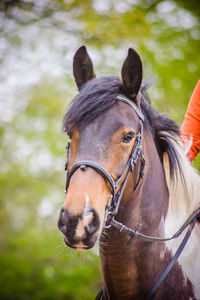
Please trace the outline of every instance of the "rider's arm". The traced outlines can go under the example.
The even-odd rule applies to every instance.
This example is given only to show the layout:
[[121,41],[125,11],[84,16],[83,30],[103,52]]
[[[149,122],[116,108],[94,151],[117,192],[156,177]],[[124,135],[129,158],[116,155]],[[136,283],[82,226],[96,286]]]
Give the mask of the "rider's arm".
[[199,80],[194,90],[189,103],[188,106],[183,123],[181,127],[182,134],[188,139],[192,138],[192,145],[190,149],[188,154],[188,158],[192,161],[194,160],[197,155],[200,151],[200,80]]

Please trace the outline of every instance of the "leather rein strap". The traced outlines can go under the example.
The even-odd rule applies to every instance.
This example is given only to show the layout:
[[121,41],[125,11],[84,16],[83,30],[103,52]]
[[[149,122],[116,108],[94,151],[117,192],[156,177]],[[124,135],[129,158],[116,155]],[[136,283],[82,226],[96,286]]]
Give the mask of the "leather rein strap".
[[[123,223],[118,222],[113,218],[110,222],[116,229],[123,233],[131,236],[131,238],[127,245],[129,245],[131,241],[137,238],[147,242],[153,242],[168,241],[176,238],[180,236],[183,231],[188,227],[189,227],[184,237],[175,254],[166,268],[154,285],[151,289],[147,296],[146,295],[145,300],[150,300],[153,296],[159,287],[165,279],[171,270],[184,249],[195,225],[197,221],[200,217],[200,208],[196,209],[192,214],[172,237],[168,238],[162,238],[147,236],[139,233],[140,227],[141,229],[141,224],[139,224],[137,229],[135,230],[129,228],[122,224]],[[107,300],[107,299],[104,287],[102,287],[95,299],[96,300]]]
[[[148,236],[140,233],[138,229],[134,230],[117,221],[113,218],[110,221],[111,225],[121,232],[125,234],[130,236],[132,238],[138,238],[146,242],[153,242],[155,241],[160,242],[165,241],[169,241],[178,237],[182,234],[182,233],[193,221],[195,219],[197,220],[200,216],[200,208],[198,208],[198,209],[194,211],[176,233],[172,236],[168,238],[164,238]],[[141,225],[140,223],[138,227],[141,229]]]

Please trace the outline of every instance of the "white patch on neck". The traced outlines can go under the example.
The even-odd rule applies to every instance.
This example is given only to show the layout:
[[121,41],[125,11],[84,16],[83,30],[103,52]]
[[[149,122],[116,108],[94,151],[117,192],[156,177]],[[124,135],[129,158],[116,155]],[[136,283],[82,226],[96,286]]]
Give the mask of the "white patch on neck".
[[[183,182],[181,179],[181,175],[179,172],[177,180],[175,183],[171,181],[170,174],[169,161],[167,155],[164,155],[164,163],[166,178],[168,186],[169,194],[169,206],[167,215],[165,221],[165,233],[166,237],[172,236],[182,225],[191,214],[194,210],[198,208],[200,204],[199,193],[200,181],[200,177],[192,167],[188,161],[184,157],[183,150],[177,148],[179,146],[175,145],[181,158],[181,164],[185,179],[187,191],[185,191],[185,187]],[[200,274],[199,270],[200,262],[200,253],[199,249],[200,233],[200,226],[198,222],[195,226],[186,246],[178,259],[178,262],[182,269],[187,283],[188,278],[192,284],[194,288],[194,293],[196,299],[200,300]],[[173,240],[166,242],[166,246],[170,252],[174,255],[177,250],[186,231],[181,235],[181,236]]]

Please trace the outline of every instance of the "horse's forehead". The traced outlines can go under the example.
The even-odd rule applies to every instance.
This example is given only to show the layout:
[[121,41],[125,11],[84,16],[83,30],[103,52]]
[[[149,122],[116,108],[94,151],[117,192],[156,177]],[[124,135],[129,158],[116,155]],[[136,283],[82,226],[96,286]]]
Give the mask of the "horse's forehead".
[[115,133],[121,129],[129,127],[134,130],[134,129],[137,130],[139,124],[139,120],[133,109],[131,108],[127,105],[119,102],[110,109],[107,111],[103,113],[91,123],[82,130],[80,132],[80,137],[81,135],[83,141],[87,139],[87,140],[90,139],[99,140],[99,142],[106,142],[111,141],[112,137]]

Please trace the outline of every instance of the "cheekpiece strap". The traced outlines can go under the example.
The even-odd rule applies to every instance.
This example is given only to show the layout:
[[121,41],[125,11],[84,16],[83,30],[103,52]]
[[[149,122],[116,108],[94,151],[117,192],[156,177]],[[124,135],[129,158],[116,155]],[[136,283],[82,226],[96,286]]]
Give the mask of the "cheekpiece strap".
[[65,167],[65,171],[67,171],[68,160],[69,158],[70,147],[70,143],[68,140],[66,147],[66,158]]

